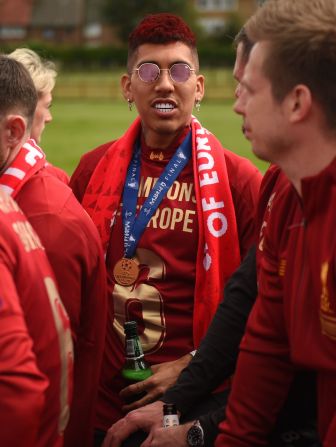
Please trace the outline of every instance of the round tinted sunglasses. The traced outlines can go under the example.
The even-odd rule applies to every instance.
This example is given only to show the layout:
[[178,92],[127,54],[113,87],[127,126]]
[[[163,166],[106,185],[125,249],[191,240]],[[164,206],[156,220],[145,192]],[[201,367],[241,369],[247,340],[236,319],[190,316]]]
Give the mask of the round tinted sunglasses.
[[162,71],[168,71],[171,79],[173,82],[182,83],[187,81],[190,77],[192,72],[195,72],[195,69],[190,68],[188,64],[184,63],[176,63],[172,65],[169,69],[161,69],[157,64],[153,63],[143,63],[136,69],[132,72],[137,72],[139,77],[142,81],[146,83],[150,83],[154,82],[158,80]]

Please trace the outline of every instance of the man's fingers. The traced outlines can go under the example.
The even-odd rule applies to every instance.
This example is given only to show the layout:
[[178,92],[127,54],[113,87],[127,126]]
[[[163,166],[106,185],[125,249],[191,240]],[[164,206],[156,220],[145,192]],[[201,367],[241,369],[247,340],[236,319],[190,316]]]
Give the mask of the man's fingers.
[[132,404],[127,404],[122,407],[122,411],[126,413],[130,411],[144,406],[151,403],[155,400],[151,395],[152,394],[146,394],[145,396],[140,399],[136,401],[131,403]]
[[141,447],[150,447],[152,438],[151,434],[150,432],[148,436],[145,440],[140,446]]
[[123,441],[129,437],[133,432],[137,430],[137,426],[131,423],[127,422],[125,418],[121,419],[113,425],[111,427],[107,432],[106,436],[103,443],[102,447],[120,447]]
[[151,383],[146,380],[144,381],[138,382],[134,384],[128,386],[124,388],[120,391],[120,396],[122,397],[126,397],[137,394],[141,394],[145,392],[149,389],[151,388]]

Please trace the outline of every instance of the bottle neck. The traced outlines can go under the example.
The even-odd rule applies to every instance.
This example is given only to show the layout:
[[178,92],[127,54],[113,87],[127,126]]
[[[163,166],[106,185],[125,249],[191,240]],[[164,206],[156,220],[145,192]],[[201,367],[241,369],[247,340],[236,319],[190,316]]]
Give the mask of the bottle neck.
[[179,425],[179,418],[177,412],[176,405],[174,404],[164,404],[163,409],[163,427],[165,428]]
[[136,360],[144,358],[144,356],[142,348],[140,341],[138,337],[134,337],[130,338],[126,338],[125,343],[125,349],[126,359],[129,360]]

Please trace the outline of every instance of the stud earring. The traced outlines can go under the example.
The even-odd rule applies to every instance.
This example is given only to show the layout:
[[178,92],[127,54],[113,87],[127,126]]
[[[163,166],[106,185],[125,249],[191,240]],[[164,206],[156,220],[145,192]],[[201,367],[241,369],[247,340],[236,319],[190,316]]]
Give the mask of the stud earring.
[[195,102],[195,107],[197,112],[201,111],[200,110],[201,101],[198,99],[196,99]]
[[129,99],[127,99],[129,110],[130,111],[132,111],[132,106],[133,104],[131,100]]

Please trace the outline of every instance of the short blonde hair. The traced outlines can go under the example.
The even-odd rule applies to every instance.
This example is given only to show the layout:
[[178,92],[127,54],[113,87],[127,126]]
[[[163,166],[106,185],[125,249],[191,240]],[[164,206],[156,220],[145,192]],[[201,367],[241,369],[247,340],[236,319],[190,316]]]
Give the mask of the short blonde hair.
[[37,53],[30,49],[26,48],[18,48],[7,56],[23,64],[28,71],[32,79],[35,86],[37,92],[39,96],[42,94],[49,92],[54,88],[56,80],[57,72],[54,63],[48,60],[42,59]]

